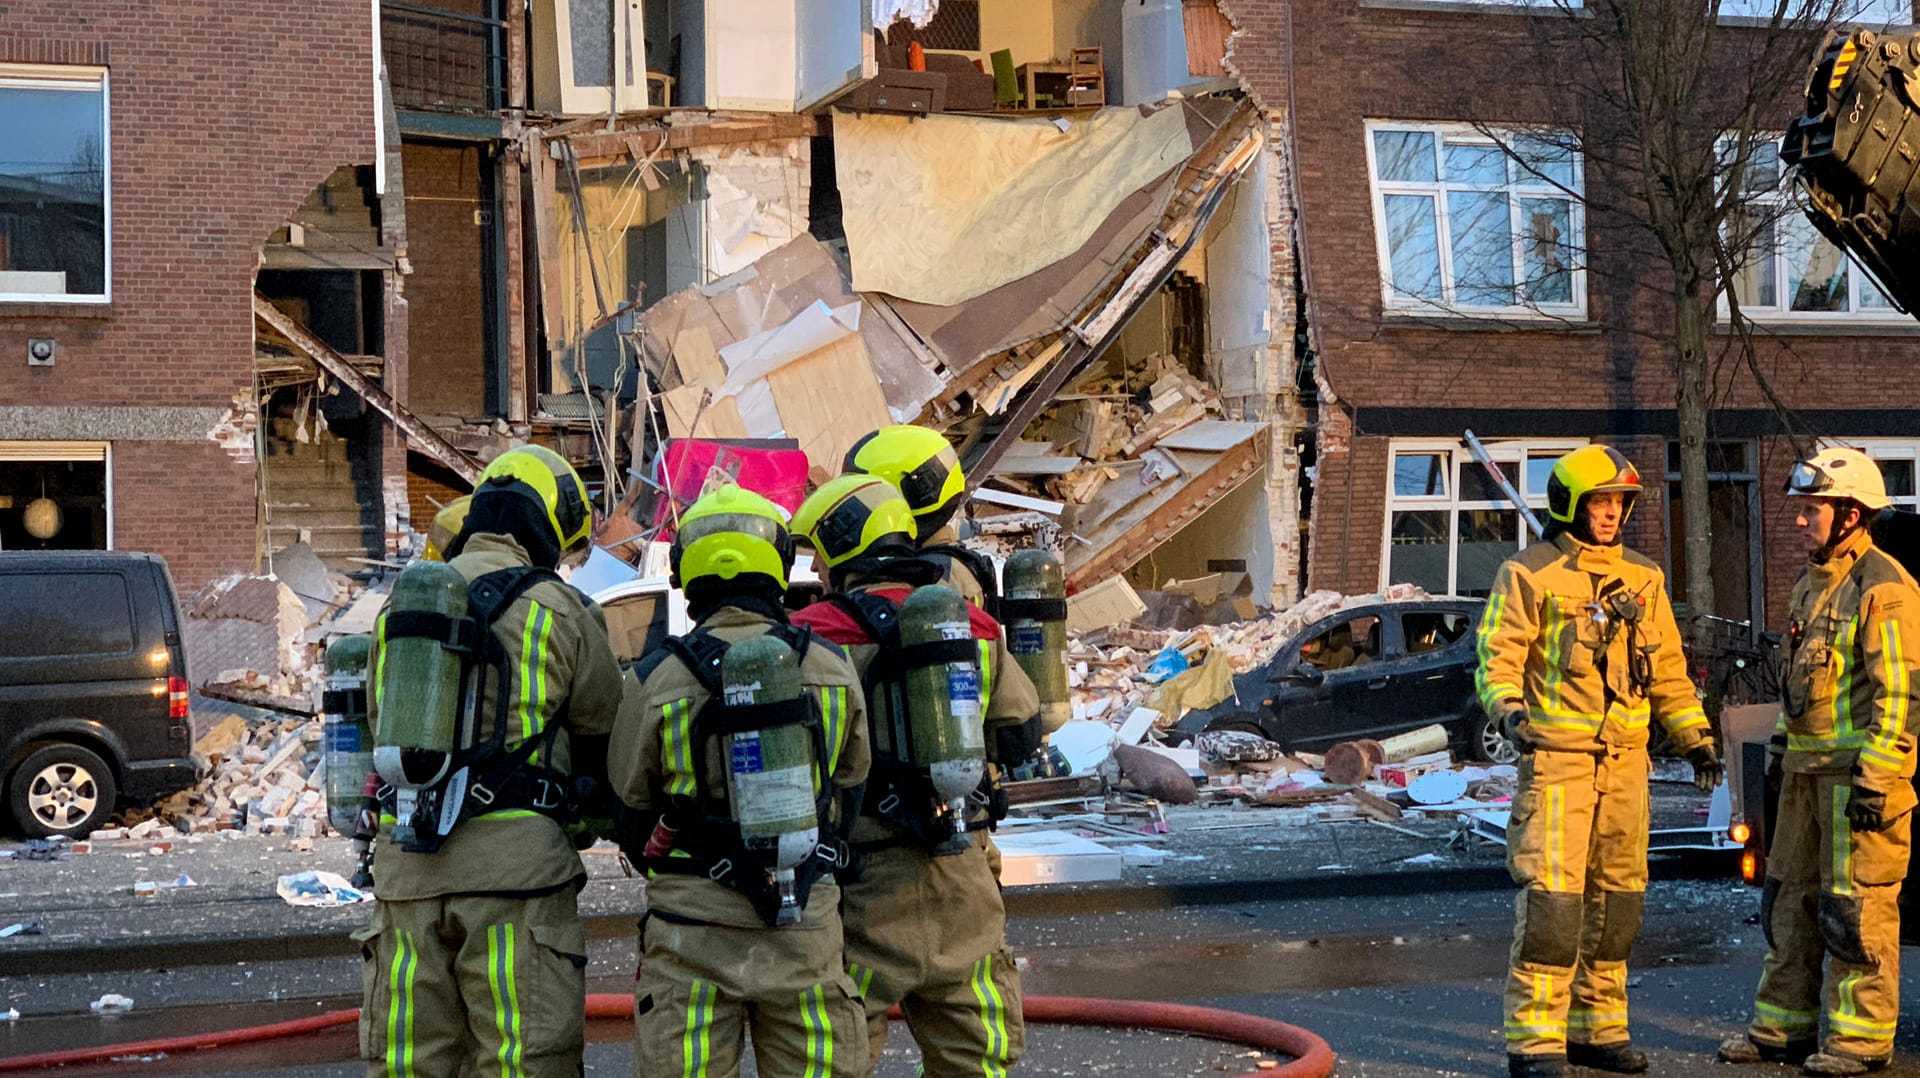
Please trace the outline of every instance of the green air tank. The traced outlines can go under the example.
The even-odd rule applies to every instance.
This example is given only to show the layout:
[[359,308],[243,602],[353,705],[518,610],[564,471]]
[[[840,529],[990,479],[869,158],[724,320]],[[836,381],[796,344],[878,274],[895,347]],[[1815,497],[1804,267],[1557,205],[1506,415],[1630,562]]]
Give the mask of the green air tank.
[[372,643],[372,635],[363,633],[341,636],[325,649],[322,697],[325,791],[330,825],[338,835],[353,835],[367,777],[372,770],[373,739],[368,716],[366,682]]
[[[985,766],[982,683],[978,646],[966,649],[966,657],[920,666],[909,665],[904,675],[908,742],[903,758],[912,766],[925,769],[953,831],[936,853],[956,853],[968,847],[966,800],[981,782]],[[958,592],[939,584],[916,588],[900,605],[899,625],[903,648],[910,653],[915,646],[954,641],[974,643],[969,606]]]
[[1063,566],[1056,556],[1044,549],[1026,549],[1009,556],[1004,568],[1005,596],[1003,603],[1008,651],[1036,687],[1041,706],[1041,728],[1048,734],[1063,726],[1072,713],[1066,658],[1066,591]]
[[[816,792],[819,769],[812,737],[806,724],[794,720],[728,735],[728,790],[731,809],[746,848],[764,856],[781,898],[774,924],[796,924],[803,912],[797,898],[794,870],[814,854],[819,838]],[[733,642],[720,663],[723,703],[730,708],[804,701],[805,694],[794,649],[770,634]]]
[[403,844],[415,841],[414,811],[421,791],[435,785],[448,773],[463,738],[463,656],[445,646],[444,638],[408,635],[389,637],[386,626],[401,614],[438,615],[458,622],[468,614],[465,577],[446,563],[419,561],[408,566],[398,577],[376,628],[374,683],[374,766],[380,777],[395,789],[395,840]]

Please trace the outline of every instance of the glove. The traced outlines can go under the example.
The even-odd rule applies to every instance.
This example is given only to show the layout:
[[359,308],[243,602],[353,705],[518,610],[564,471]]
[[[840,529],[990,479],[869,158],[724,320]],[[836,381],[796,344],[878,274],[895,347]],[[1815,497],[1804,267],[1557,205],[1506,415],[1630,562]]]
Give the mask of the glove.
[[1710,792],[1725,780],[1725,767],[1710,744],[1701,744],[1687,751],[1684,758],[1693,766],[1695,786],[1703,793]]
[[1777,790],[1782,783],[1784,775],[1784,756],[1787,750],[1787,740],[1784,734],[1776,734],[1769,742],[1767,753],[1767,763],[1763,778],[1767,785]]
[[1530,730],[1526,708],[1517,702],[1508,700],[1506,708],[1501,714],[1500,719],[1501,727],[1507,738],[1512,741],[1521,752],[1530,752],[1536,747],[1530,735]]
[[1859,783],[1860,775],[1857,771],[1853,775],[1853,782],[1845,812],[1851,829],[1856,832],[1878,832],[1886,829],[1891,821],[1887,818],[1887,803],[1885,794]]

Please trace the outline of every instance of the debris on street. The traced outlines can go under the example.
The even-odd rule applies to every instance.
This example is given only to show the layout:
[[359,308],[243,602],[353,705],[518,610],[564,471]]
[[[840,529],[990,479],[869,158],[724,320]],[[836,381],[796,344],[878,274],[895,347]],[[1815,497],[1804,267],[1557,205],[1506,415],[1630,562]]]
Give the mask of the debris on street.
[[131,998],[115,993],[106,993],[88,1005],[94,1014],[105,1017],[123,1014],[133,1009],[135,1003]]
[[276,893],[291,906],[323,908],[370,901],[374,898],[372,893],[354,887],[338,874],[325,871],[311,870],[278,877]]

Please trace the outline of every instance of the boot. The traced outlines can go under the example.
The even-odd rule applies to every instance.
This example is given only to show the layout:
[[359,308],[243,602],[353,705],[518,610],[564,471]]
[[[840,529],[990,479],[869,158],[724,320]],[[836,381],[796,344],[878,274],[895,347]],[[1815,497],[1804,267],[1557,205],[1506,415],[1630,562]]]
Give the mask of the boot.
[[1802,1066],[1803,1073],[1811,1075],[1859,1075],[1882,1069],[1889,1063],[1890,1057],[1867,1059],[1836,1052],[1820,1051],[1807,1056]]
[[1570,1065],[1615,1073],[1634,1074],[1646,1072],[1649,1067],[1647,1056],[1631,1046],[1630,1042],[1623,1041],[1601,1045],[1593,1045],[1570,1042],[1568,1046],[1568,1061]]
[[1778,1063],[1799,1065],[1816,1052],[1817,1044],[1812,1040],[1793,1041],[1781,1046],[1759,1045],[1744,1034],[1727,1038],[1719,1046],[1717,1054],[1720,1061],[1737,1064]]
[[1529,1054],[1509,1054],[1509,1078],[1566,1078],[1568,1061],[1565,1055]]

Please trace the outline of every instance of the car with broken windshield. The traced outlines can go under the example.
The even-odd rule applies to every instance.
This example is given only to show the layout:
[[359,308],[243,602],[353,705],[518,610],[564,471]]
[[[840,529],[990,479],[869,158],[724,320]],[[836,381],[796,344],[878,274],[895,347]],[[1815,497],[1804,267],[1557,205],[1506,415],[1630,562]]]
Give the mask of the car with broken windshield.
[[1313,622],[1288,639],[1265,665],[1235,676],[1235,697],[1212,708],[1193,711],[1179,724],[1184,731],[1225,730],[1260,734],[1293,752],[1322,753],[1334,744],[1363,738],[1382,739],[1437,723],[1446,728],[1455,751],[1482,761],[1511,764],[1519,754],[1479,705],[1475,690],[1476,654],[1473,637],[1485,600],[1474,598],[1426,598],[1350,606]]

